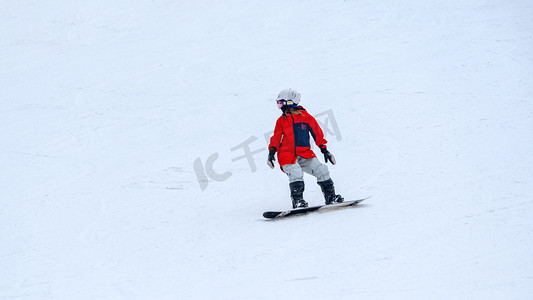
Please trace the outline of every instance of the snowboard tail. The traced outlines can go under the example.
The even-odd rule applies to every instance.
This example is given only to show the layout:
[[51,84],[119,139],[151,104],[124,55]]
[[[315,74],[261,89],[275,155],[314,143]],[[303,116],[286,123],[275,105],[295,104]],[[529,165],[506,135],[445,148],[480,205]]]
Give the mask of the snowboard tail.
[[263,213],[263,217],[269,219],[281,218],[296,215],[303,214],[316,211],[325,210],[335,209],[340,208],[354,206],[369,198],[368,196],[367,198],[355,200],[347,201],[339,203],[324,205],[314,206],[310,207],[293,209],[282,211],[268,211]]

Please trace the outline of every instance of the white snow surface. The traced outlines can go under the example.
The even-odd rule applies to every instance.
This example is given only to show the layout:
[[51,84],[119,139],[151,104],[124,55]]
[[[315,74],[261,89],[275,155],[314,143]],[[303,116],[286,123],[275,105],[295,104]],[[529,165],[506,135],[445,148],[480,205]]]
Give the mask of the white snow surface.
[[[531,0],[416,1],[412,0],[281,1],[59,0],[44,1],[6,0],[1,3],[0,62],[0,129],[0,299],[533,299],[533,9]],[[373,197],[358,207],[271,221],[262,218],[263,211],[290,208],[288,180],[278,167],[272,170],[266,166],[266,139],[280,114],[273,100],[279,91],[290,86],[302,94],[301,104],[312,114],[322,116],[330,151],[336,156],[337,165],[329,167],[338,192],[348,199]],[[313,177],[307,175],[305,196],[312,206],[324,202]],[[250,162],[244,155],[246,146],[252,153]]]

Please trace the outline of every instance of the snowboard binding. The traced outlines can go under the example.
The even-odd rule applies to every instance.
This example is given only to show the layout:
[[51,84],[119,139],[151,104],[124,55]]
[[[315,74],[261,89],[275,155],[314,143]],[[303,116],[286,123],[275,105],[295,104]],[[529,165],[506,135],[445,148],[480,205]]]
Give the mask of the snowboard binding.
[[325,199],[325,204],[327,205],[335,203],[341,203],[345,200],[344,199],[341,195],[335,194],[335,190],[333,182],[331,178],[329,179],[321,182],[317,182],[321,188],[322,191]]
[[303,181],[299,181],[295,182],[289,183],[291,195],[292,205],[294,209],[299,208],[304,208],[308,207],[308,203],[303,199],[303,194],[305,186]]

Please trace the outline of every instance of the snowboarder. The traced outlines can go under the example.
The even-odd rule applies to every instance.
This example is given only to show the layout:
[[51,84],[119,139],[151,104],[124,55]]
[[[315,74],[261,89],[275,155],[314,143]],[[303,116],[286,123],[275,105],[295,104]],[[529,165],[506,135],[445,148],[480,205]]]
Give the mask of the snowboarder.
[[303,107],[298,105],[301,97],[297,91],[289,88],[281,91],[278,95],[276,100],[278,108],[282,110],[282,116],[279,117],[276,123],[274,133],[270,140],[268,158],[267,163],[270,168],[274,168],[275,155],[277,151],[278,160],[282,171],[288,175],[290,191],[293,208],[299,208],[308,207],[308,203],[303,199],[304,185],[303,172],[314,175],[324,195],[326,204],[339,203],[344,201],[343,196],[335,194],[334,183],[330,177],[327,165],[320,162],[310,147],[310,140],[309,133],[314,139],[316,144],[320,149],[324,156],[326,164],[329,160],[334,166],[336,163],[334,156],[327,150],[326,143],[323,132],[315,118],[308,113]]

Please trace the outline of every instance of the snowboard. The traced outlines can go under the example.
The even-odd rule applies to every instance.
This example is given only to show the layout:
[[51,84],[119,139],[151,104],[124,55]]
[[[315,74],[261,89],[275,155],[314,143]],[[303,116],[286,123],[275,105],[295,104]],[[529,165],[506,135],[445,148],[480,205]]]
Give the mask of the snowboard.
[[263,213],[263,217],[269,219],[276,219],[295,215],[318,211],[335,209],[347,207],[354,206],[369,198],[368,196],[367,198],[342,202],[333,204],[315,206],[303,208],[299,208],[282,211],[268,211]]

